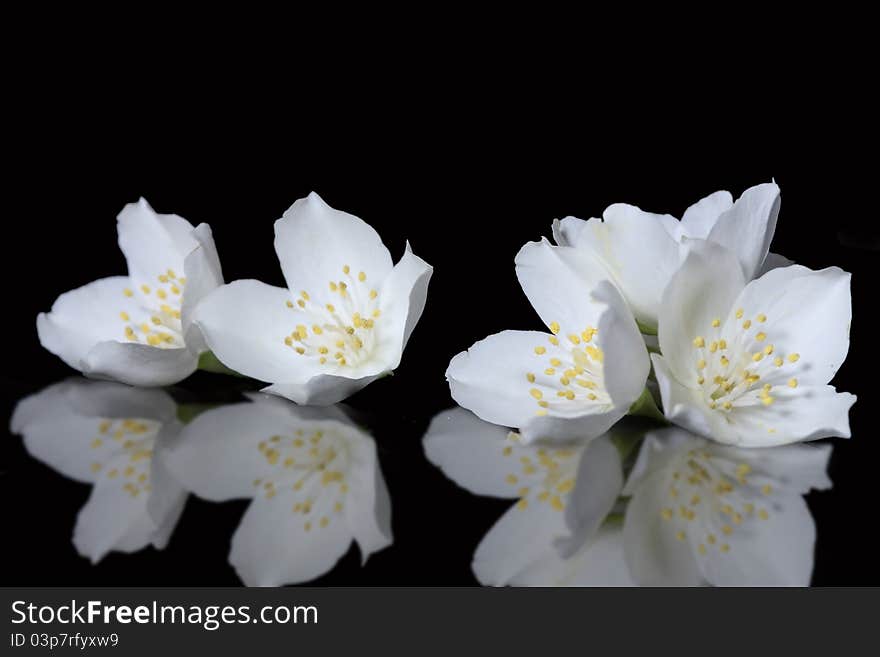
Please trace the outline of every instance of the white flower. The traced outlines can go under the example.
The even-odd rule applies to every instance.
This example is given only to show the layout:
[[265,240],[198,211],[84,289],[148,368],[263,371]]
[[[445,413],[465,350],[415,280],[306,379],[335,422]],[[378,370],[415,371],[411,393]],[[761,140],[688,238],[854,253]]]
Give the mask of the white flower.
[[825,472],[830,452],[830,446],[794,445],[761,450],[748,450],[722,446],[674,427],[648,434],[623,492],[632,496],[625,516],[624,545],[627,561],[634,580],[641,585],[668,586],[690,586],[706,584],[725,586],[809,585],[813,565],[815,524],[802,496],[811,489],[826,489],[832,486]]
[[[610,434],[562,448],[524,444],[519,435],[483,421],[464,409],[454,408],[439,414],[433,419],[424,438],[424,447],[428,459],[460,486],[478,495],[519,499],[485,536],[476,551],[472,566],[477,579],[485,585],[549,585],[562,583],[572,585],[624,585],[630,583],[620,547],[620,530],[610,526],[599,528],[615,504],[623,485],[621,459]],[[622,438],[633,428],[625,421],[615,427],[616,436]]]
[[51,312],[38,315],[37,327],[41,344],[72,367],[91,377],[116,380],[133,385],[157,386],[175,383],[185,378],[196,369],[202,343],[197,331],[190,330],[192,309],[201,298],[223,282],[219,261],[209,225],[201,223],[196,229],[180,216],[156,214],[142,198],[138,203],[127,205],[118,216],[119,245],[127,261],[129,275],[101,279],[61,295],[54,303]]
[[787,263],[786,259],[773,255],[768,258],[768,249],[774,233],[780,202],[779,188],[774,182],[750,188],[734,203],[730,194],[724,191],[714,193],[688,208],[680,221],[669,215],[659,215],[645,212],[634,206],[620,203],[608,206],[601,219],[595,218],[586,221],[572,217],[554,221],[553,232],[556,243],[574,247],[577,257],[575,267],[591,287],[603,278],[612,281],[620,290],[639,324],[645,332],[652,333],[656,331],[661,299],[664,289],[686,254],[687,238],[710,240],[727,247],[738,256],[745,278],[749,281],[767,268]]
[[849,437],[848,412],[856,397],[848,393],[839,393],[828,384],[848,354],[851,313],[850,274],[834,267],[815,272],[801,266],[779,267],[748,283],[731,252],[710,242],[694,241],[689,255],[663,295],[658,337],[662,355],[652,355],[667,419],[716,441],[745,447],[770,446],[831,436]]
[[152,544],[157,550],[165,547],[185,504],[186,494],[169,475],[158,458],[154,457],[179,429],[174,401],[163,391],[138,389],[118,384],[72,379],[49,387],[18,402],[11,420],[11,431],[22,435],[26,449],[35,458],[47,464],[67,477],[93,485],[91,496],[79,513],[72,540],[79,553],[97,563],[110,551],[133,552]]
[[646,348],[633,318],[617,290],[608,281],[601,281],[592,288],[571,269],[572,251],[571,247],[555,247],[545,241],[525,245],[517,257],[517,276],[530,302],[549,329],[550,333],[508,330],[488,337],[453,358],[446,373],[454,400],[488,422],[519,429],[525,441],[596,437],[603,433],[625,414],[644,389],[650,367]]
[[275,225],[275,247],[289,289],[273,287],[253,280],[240,280],[218,289],[200,305],[195,318],[215,356],[225,365],[245,375],[273,384],[263,390],[303,404],[325,405],[338,402],[399,366],[404,348],[424,308],[432,268],[407,248],[403,257],[394,267],[389,252],[374,229],[357,217],[331,208],[315,193],[295,202]]
[[253,400],[205,411],[188,424],[168,453],[167,465],[183,485],[200,497],[217,502],[237,498],[253,498],[232,540],[230,562],[246,585],[269,586],[310,580],[330,570],[356,540],[363,559],[391,544],[390,500],[378,463],[373,439],[353,425],[339,409],[298,407],[286,401],[262,395],[252,395]]

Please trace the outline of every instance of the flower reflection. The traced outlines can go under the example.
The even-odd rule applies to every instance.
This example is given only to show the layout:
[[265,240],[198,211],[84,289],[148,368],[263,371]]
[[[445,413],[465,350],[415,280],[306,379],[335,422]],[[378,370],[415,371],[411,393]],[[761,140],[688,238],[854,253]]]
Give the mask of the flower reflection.
[[73,538],[77,551],[95,564],[111,551],[134,552],[151,544],[159,550],[165,547],[184,507],[186,494],[165,469],[156,454],[180,428],[173,399],[162,391],[132,388],[121,384],[72,379],[51,386],[18,402],[11,420],[11,431],[23,435],[25,448],[33,456],[71,479],[94,484],[90,498],[77,517]]
[[[476,494],[520,499],[488,532],[474,553],[473,570],[481,584],[542,586],[711,585],[808,585],[812,574],[815,524],[802,496],[810,490],[831,487],[825,472],[831,448],[825,445],[795,445],[759,450],[746,450],[720,445],[676,428],[648,431],[650,425],[627,418],[595,441],[564,446],[523,445],[517,434],[483,421],[458,407],[435,416],[423,441],[428,459],[458,484]],[[623,471],[631,451],[642,440],[625,485]]]
[[390,500],[379,468],[374,440],[355,426],[338,407],[318,408],[300,407],[279,398],[251,394],[251,401],[224,406],[204,412],[185,427],[168,451],[167,465],[185,487],[199,496],[215,502],[243,497],[253,499],[232,539],[230,561],[246,585],[275,585],[308,581],[330,570],[356,540],[365,562],[369,555],[391,544]]

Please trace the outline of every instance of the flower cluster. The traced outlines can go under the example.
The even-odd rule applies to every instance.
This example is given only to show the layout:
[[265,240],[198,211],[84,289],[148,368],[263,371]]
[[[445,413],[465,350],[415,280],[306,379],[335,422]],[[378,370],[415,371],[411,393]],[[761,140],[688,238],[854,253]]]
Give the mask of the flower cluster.
[[[848,412],[856,397],[828,385],[848,353],[851,312],[849,274],[835,267],[814,271],[769,252],[780,207],[780,188],[773,182],[748,189],[735,202],[728,192],[717,192],[692,205],[680,220],[623,204],[608,206],[601,219],[566,218],[552,223],[553,239],[526,244],[515,257],[517,278],[548,332],[507,330],[484,339],[453,358],[446,373],[453,399],[463,408],[438,414],[423,440],[428,458],[464,487],[484,495],[520,498],[477,548],[472,569],[486,584],[809,584],[815,527],[801,495],[830,485],[824,472],[831,449],[791,443],[849,435]],[[653,425],[634,422],[627,414],[653,416]]]

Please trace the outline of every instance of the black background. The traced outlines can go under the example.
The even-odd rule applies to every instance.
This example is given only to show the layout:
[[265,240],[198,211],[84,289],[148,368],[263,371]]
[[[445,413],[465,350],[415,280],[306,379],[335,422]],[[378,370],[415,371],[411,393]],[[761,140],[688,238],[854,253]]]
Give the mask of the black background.
[[[624,77],[614,88],[584,71],[555,85],[540,71],[503,72],[494,65],[401,69],[392,81],[366,66],[346,76],[311,76],[293,68],[261,85],[254,69],[208,73],[201,63],[189,63],[171,85],[168,71],[146,63],[121,75],[109,69],[112,51],[99,59],[73,63],[61,58],[34,74],[19,70],[15,120],[8,125],[10,174],[4,225],[2,416],[8,417],[16,400],[73,373],[36,341],[35,319],[59,294],[101,277],[125,273],[125,263],[116,243],[115,216],[124,204],[144,196],[156,210],[211,224],[227,282],[244,277],[284,284],[273,247],[273,223],[293,201],[314,190],[333,206],[361,216],[378,231],[397,261],[406,241],[435,268],[426,309],[395,376],[376,382],[347,401],[368,416],[392,498],[394,543],[361,568],[355,547],[316,585],[475,584],[469,566],[474,547],[509,503],[477,497],[460,489],[424,460],[420,439],[432,415],[452,404],[443,374],[451,357],[478,339],[506,328],[541,327],[514,277],[513,258],[522,243],[547,235],[553,218],[598,216],[609,203],[621,201],[677,216],[692,202],[720,188],[738,195],[748,186],[776,178],[784,196],[773,250],[813,268],[837,265],[853,273],[853,318],[850,355],[833,383],[860,396],[851,413],[852,440],[836,440],[831,469],[834,489],[808,497],[818,525],[814,584],[879,584],[874,535],[879,447],[872,412],[878,351],[874,334],[878,233],[870,181],[874,136],[864,129],[867,109],[850,95],[847,81],[831,81],[818,69],[802,80],[781,69],[690,86]],[[91,489],[66,479],[26,455],[18,436],[0,436],[0,497],[4,505],[3,585],[235,585],[238,581],[227,561],[229,542],[247,502],[210,504],[191,497],[167,549],[127,555],[113,553],[95,568],[77,555],[70,541],[76,513]],[[177,386],[183,399],[231,401],[241,383],[200,372]]]

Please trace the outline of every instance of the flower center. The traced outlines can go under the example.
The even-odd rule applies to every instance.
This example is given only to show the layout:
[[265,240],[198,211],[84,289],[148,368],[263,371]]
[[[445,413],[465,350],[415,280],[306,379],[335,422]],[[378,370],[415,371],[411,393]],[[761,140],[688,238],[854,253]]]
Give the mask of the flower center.
[[[346,439],[334,431],[317,430],[310,432],[298,428],[289,436],[274,435],[258,444],[258,449],[268,464],[275,469],[278,476],[254,479],[253,485],[268,499],[274,498],[279,491],[288,488],[293,491],[295,502],[292,508],[293,514],[302,514],[305,530],[310,532],[313,527],[324,528],[330,523],[330,513],[341,514],[343,510],[343,503],[349,489],[346,477],[349,457]],[[327,504],[328,498],[332,504]]]
[[676,538],[681,542],[691,537],[699,554],[705,556],[710,548],[726,554],[731,548],[725,540],[736,531],[744,530],[757,519],[768,520],[770,516],[767,500],[773,493],[772,479],[752,472],[752,466],[744,462],[737,463],[722,456],[711,454],[703,450],[691,449],[672,465],[672,473],[668,483],[667,495],[670,505],[661,509],[661,517],[676,527]]
[[[151,489],[150,477],[154,440],[160,426],[158,422],[148,420],[130,419],[103,419],[98,426],[98,435],[90,442],[90,448],[97,451],[97,458],[91,465],[91,471],[96,474],[103,472],[107,478],[112,480],[119,479],[124,482],[122,489],[135,499],[142,492],[149,493]],[[126,465],[119,465],[121,447]],[[114,465],[110,467],[111,460]]]
[[352,274],[350,267],[346,265],[342,268],[343,278],[337,281],[329,281],[328,286],[331,302],[322,304],[315,301],[307,291],[301,291],[298,300],[286,302],[287,307],[300,314],[307,314],[310,326],[304,323],[296,324],[294,330],[284,338],[284,344],[300,356],[316,360],[321,365],[332,367],[356,366],[369,358],[376,343],[376,326],[380,316],[378,292],[366,285],[366,273]]
[[538,407],[536,414],[541,417],[552,411],[564,414],[576,412],[592,405],[608,403],[609,399],[604,389],[603,367],[604,355],[601,349],[591,343],[599,329],[587,327],[580,334],[572,333],[563,338],[559,339],[560,325],[552,321],[550,328],[553,335],[548,336],[549,348],[542,345],[534,347],[534,354],[545,359],[544,368],[536,368],[535,372],[527,372],[526,379],[531,385],[529,393],[536,402]]
[[[171,268],[157,276],[158,283],[154,288],[145,282],[138,287],[139,317],[133,318],[131,314],[125,310],[120,311],[119,316],[124,323],[125,340],[162,348],[179,348],[185,346],[181,332],[181,309],[186,280],[183,276],[178,278]],[[130,288],[124,288],[123,295],[128,298],[133,298],[137,292]]]
[[709,408],[725,414],[730,422],[729,414],[734,408],[759,405],[770,406],[777,399],[771,394],[775,386],[784,384],[793,389],[798,387],[798,380],[792,376],[786,380],[782,369],[800,360],[799,353],[783,353],[768,339],[767,316],[761,312],[753,319],[744,319],[744,309],[740,308],[735,313],[734,320],[726,322],[723,328],[720,318],[713,319],[705,337],[699,334],[692,341],[696,354],[695,363],[697,382],[705,402]]

